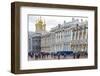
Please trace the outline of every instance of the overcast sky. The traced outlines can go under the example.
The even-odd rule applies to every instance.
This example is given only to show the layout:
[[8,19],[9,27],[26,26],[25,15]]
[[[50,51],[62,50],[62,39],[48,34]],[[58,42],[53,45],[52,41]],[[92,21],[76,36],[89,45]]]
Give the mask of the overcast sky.
[[[42,21],[43,20],[45,20],[46,26],[46,31],[50,31],[50,29],[58,25],[59,24],[63,24],[64,20],[65,21],[67,22],[72,21],[72,17],[65,17],[51,16],[41,16]],[[28,30],[32,32],[35,32],[35,27],[36,21],[40,16],[32,15],[27,16],[29,17],[28,20],[29,18],[28,22],[29,20],[28,25],[29,30],[28,28]],[[77,18],[79,17],[73,17],[76,19],[82,20],[80,19],[86,20],[86,18],[79,18],[81,17]]]

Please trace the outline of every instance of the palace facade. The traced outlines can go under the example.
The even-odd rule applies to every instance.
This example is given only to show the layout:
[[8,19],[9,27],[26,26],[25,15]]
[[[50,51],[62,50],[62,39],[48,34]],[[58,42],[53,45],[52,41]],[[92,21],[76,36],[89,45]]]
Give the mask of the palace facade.
[[[55,27],[50,30],[50,32],[46,32],[46,25],[44,20],[43,22],[41,18],[37,20],[36,25],[36,31],[34,36],[31,36],[33,40],[29,43],[31,43],[35,44],[31,47],[35,47],[31,50],[33,51],[37,51],[35,50],[39,51],[39,50],[43,52],[50,52],[65,51],[71,51],[75,52],[80,51],[87,51],[88,47],[88,24],[87,20],[83,21],[81,18],[81,20],[72,18],[72,21],[68,22],[64,21],[63,24],[57,24],[59,25]],[[34,48],[38,47],[37,48],[39,47],[41,49],[36,50],[38,49],[34,49]],[[36,35],[39,34],[38,39]],[[34,45],[37,44],[39,45]]]

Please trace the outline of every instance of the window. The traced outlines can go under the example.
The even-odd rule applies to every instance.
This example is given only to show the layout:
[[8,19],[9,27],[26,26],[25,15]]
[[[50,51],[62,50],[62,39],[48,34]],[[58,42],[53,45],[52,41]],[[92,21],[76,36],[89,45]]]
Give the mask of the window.
[[79,38],[80,40],[82,36],[82,32],[80,30]]

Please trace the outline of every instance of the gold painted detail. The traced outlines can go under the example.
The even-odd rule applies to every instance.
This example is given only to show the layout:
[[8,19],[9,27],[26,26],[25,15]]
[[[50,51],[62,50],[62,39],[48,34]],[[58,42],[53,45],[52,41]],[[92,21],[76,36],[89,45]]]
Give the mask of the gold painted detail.
[[41,15],[36,21],[35,28],[36,26],[36,32],[39,32],[46,31],[46,27],[45,20],[43,21],[41,17]]

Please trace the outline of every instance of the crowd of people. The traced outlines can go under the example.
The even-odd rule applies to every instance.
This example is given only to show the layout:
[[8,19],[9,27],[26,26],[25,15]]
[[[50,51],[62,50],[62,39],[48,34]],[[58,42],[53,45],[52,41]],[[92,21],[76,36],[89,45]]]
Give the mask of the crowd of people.
[[88,53],[87,55],[87,52],[78,52],[68,51],[64,51],[52,52],[48,53],[50,52],[37,52],[31,51],[33,52],[28,52],[28,57],[31,59],[38,60],[45,59],[43,60],[48,59],[66,59],[70,57],[74,59],[83,57],[87,57]]

